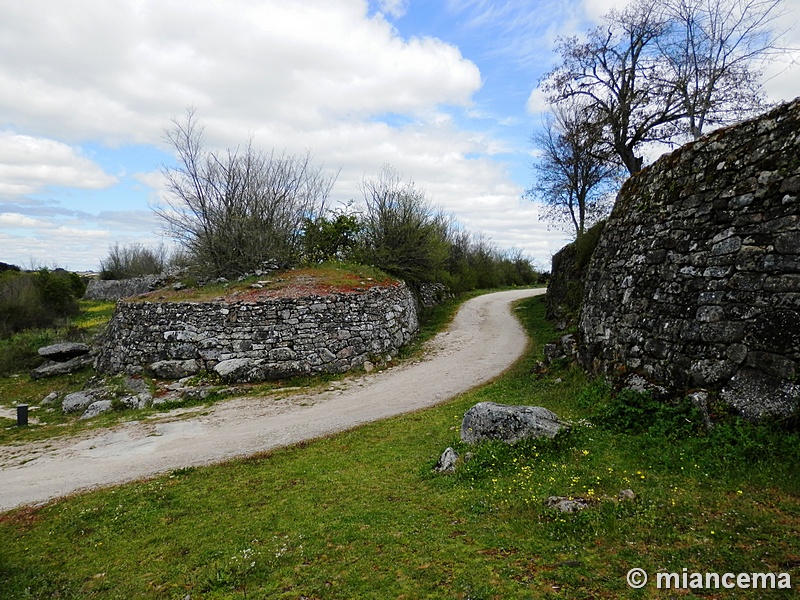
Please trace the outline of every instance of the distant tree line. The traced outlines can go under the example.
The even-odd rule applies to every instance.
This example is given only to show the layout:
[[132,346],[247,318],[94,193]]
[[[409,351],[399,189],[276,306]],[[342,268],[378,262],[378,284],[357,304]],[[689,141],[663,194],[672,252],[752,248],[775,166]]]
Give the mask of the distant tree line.
[[69,316],[77,314],[79,310],[78,301],[83,295],[85,288],[83,280],[76,274],[60,269],[51,270],[44,268],[33,271],[24,271],[17,266],[0,263],[0,339],[5,339],[17,332],[25,329],[49,327],[62,324]]
[[[167,233],[181,248],[183,260],[206,277],[230,277],[261,270],[332,261],[349,261],[375,266],[413,286],[437,282],[446,284],[453,292],[507,285],[528,285],[539,281],[540,274],[520,251],[504,252],[481,236],[468,233],[453,218],[434,206],[425,192],[386,165],[376,178],[365,177],[360,186],[362,198],[334,208],[329,206],[329,195],[337,176],[314,164],[310,155],[294,156],[259,151],[251,144],[221,153],[205,149],[203,131],[190,108],[183,120],[174,120],[164,136],[177,153],[177,165],[163,168],[169,194],[155,210]],[[164,255],[139,246],[120,248],[117,244],[102,263],[104,274],[134,274],[142,264],[153,270],[162,270]]]
[[632,174],[643,168],[645,149],[655,144],[673,145],[699,138],[708,128],[730,124],[759,113],[767,107],[761,81],[766,61],[786,52],[778,43],[781,34],[773,25],[785,12],[785,0],[634,0],[625,9],[608,12],[600,26],[591,30],[583,37],[560,37],[555,44],[561,61],[539,81],[552,110],[541,131],[531,139],[539,157],[534,164],[536,181],[526,194],[548,206],[543,216],[548,220],[565,224],[579,236],[610,209],[610,197],[620,184],[623,173]]

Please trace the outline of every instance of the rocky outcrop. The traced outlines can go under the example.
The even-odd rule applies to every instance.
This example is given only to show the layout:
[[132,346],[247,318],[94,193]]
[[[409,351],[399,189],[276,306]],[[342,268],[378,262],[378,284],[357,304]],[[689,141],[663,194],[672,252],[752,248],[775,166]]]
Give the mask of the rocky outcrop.
[[87,344],[68,342],[64,342],[42,347],[37,350],[38,354],[44,358],[55,361],[66,361],[76,357],[85,355],[90,352],[90,348]]
[[148,369],[162,377],[179,377],[200,372],[214,372],[226,381],[244,382],[320,373],[341,373],[362,365],[372,357],[393,354],[411,339],[419,327],[413,296],[403,283],[384,287],[376,286],[366,291],[297,298],[279,298],[254,301],[165,302],[119,301],[109,325],[95,366],[100,372],[138,374]]
[[100,300],[113,301],[145,293],[157,288],[162,282],[162,277],[152,275],[134,278],[117,280],[107,280],[93,279],[89,280],[86,290],[84,294],[84,299],[91,300]]
[[634,371],[673,390],[700,388],[719,391],[744,415],[755,417],[772,413],[784,414],[798,408],[798,389],[794,383],[800,372],[800,99],[751,121],[718,131],[663,158],[630,179],[622,189],[590,263],[579,328],[581,340],[580,362],[594,372]]
[[38,349],[38,354],[48,360],[44,364],[32,370],[30,374],[33,379],[41,379],[73,373],[93,364],[95,359],[90,355],[90,346],[80,343],[60,343],[43,347]]
[[504,405],[491,402],[480,402],[466,412],[462,421],[460,433],[461,440],[466,443],[473,443],[490,440],[499,440],[509,443],[514,443],[523,439],[547,437],[552,438],[565,427],[559,420],[556,414],[542,407]]

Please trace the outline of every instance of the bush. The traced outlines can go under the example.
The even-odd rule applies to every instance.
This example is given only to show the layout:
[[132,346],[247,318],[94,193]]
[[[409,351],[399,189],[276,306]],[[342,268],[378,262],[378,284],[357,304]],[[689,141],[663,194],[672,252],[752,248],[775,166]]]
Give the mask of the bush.
[[167,252],[163,245],[153,248],[146,247],[137,243],[124,246],[115,243],[109,250],[108,256],[100,261],[101,272],[100,278],[106,280],[128,279],[148,275],[157,275],[163,272],[168,263]]
[[313,218],[304,218],[303,235],[303,257],[305,261],[315,264],[336,260],[347,261],[351,258],[357,245],[358,235],[362,226],[357,216],[351,214],[339,213],[329,218],[323,215]]
[[650,394],[637,392],[629,389],[624,389],[598,403],[591,420],[599,427],[616,432],[637,434],[644,433],[676,438],[703,432],[703,421],[701,415],[688,399],[682,399],[678,401],[665,401],[653,399]]
[[432,207],[423,191],[416,189],[413,183],[404,183],[393,168],[384,166],[378,179],[365,179],[362,189],[366,205],[362,231],[362,244],[360,248],[360,259],[404,280],[413,286],[423,283],[436,281],[444,267],[448,254],[448,243],[449,221],[443,214]]
[[205,150],[202,127],[195,122],[193,109],[188,109],[185,121],[173,121],[174,127],[166,132],[166,139],[172,144],[179,158],[177,166],[163,168],[169,194],[163,206],[156,208],[156,214],[163,221],[168,234],[180,243],[205,276],[229,276],[250,273],[265,266],[290,266],[301,256],[303,220],[321,215],[336,177],[313,165],[310,155],[296,156],[259,152],[250,144],[241,149],[229,149],[225,154]]

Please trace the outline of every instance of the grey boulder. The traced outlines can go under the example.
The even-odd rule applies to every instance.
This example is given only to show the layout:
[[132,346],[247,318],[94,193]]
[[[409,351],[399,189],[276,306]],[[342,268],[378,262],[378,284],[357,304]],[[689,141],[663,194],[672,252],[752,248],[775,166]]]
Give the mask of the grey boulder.
[[38,354],[43,357],[58,362],[63,362],[76,357],[85,355],[90,352],[90,348],[87,344],[69,342],[65,342],[42,347],[38,349]]
[[112,410],[112,400],[100,400],[91,403],[86,409],[80,419],[86,419],[91,418],[108,411]]
[[459,456],[457,452],[452,447],[448,447],[441,456],[434,470],[440,473],[451,473],[455,472],[457,463]]
[[31,378],[36,380],[68,374],[75,372],[93,364],[94,360],[90,355],[81,355],[68,360],[65,362],[49,362],[34,369],[30,373]]
[[244,382],[259,379],[260,370],[255,361],[245,358],[235,358],[219,362],[213,369],[223,380],[230,382]]
[[90,392],[82,391],[68,394],[62,401],[62,411],[66,414],[78,412],[84,410],[91,404],[97,400],[95,398]]
[[197,360],[192,359],[188,360],[165,360],[152,363],[149,367],[155,376],[162,379],[181,379],[185,377],[197,374],[201,368],[200,364]]
[[514,443],[523,439],[536,438],[552,438],[565,427],[559,420],[556,414],[542,407],[504,405],[491,402],[480,402],[466,412],[462,421],[460,436],[462,441],[466,443],[474,443],[490,440],[499,440],[509,443]]

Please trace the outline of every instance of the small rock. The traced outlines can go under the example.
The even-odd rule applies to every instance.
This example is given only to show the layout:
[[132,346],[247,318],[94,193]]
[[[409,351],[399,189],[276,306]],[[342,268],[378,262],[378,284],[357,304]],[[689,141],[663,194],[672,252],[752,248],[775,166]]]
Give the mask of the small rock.
[[704,425],[707,430],[711,430],[713,427],[710,417],[708,407],[709,396],[708,392],[701,390],[692,393],[687,396],[692,403],[692,404],[698,411],[703,419]]
[[546,363],[549,364],[558,359],[566,357],[565,356],[558,344],[552,343],[544,345],[543,350],[544,358]]
[[620,501],[629,500],[635,500],[636,494],[630,489],[625,489],[620,491],[618,497]]
[[128,408],[136,410],[144,408],[153,402],[153,396],[148,392],[143,392],[137,395],[125,396],[119,400]]
[[365,361],[363,364],[364,371],[368,373],[372,372],[375,368],[373,363],[370,361]]
[[574,335],[572,334],[568,334],[560,337],[560,343],[561,349],[564,355],[569,356],[573,356],[577,354],[578,350],[578,345]]
[[177,282],[172,285],[172,289],[176,291],[184,290],[187,286],[181,282]]
[[140,378],[136,377],[126,376],[123,383],[127,389],[132,391],[138,394],[149,392],[149,387],[147,383]]
[[57,402],[60,396],[59,392],[53,391],[40,401],[41,406],[46,406],[54,404]]
[[184,399],[199,400],[204,400],[210,395],[213,390],[213,388],[209,386],[205,386],[201,387],[197,387],[187,388],[180,392],[180,396]]
[[459,457],[458,453],[451,447],[447,447],[441,456],[434,470],[440,473],[451,473],[455,472],[457,461]]
[[81,391],[69,394],[62,400],[62,410],[64,414],[68,414],[81,411],[87,408],[91,404],[96,401],[91,392],[87,391]]
[[112,410],[112,401],[108,400],[100,400],[92,403],[88,406],[83,414],[79,419],[86,419],[91,418],[108,411]]
[[576,498],[556,496],[551,496],[545,500],[545,506],[549,508],[558,510],[563,513],[573,513],[587,508],[590,504],[588,500],[581,498]]

